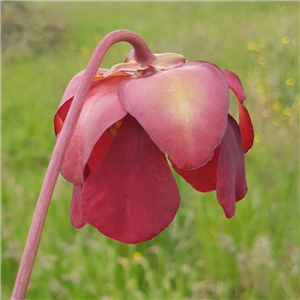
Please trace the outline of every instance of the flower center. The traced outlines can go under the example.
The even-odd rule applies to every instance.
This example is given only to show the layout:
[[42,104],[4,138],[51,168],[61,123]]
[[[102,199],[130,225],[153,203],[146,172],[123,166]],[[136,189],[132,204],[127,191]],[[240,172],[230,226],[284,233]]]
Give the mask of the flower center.
[[110,126],[106,131],[109,136],[113,139],[115,138],[119,127],[123,124],[122,123],[121,121],[117,121],[117,122]]
[[145,77],[150,76],[159,72],[162,71],[174,68],[182,64],[186,61],[182,55],[178,54],[171,53],[155,54],[155,58],[150,64],[146,66],[142,65],[135,59],[132,50],[126,58],[124,63],[120,63],[113,66],[103,74],[103,77],[108,77],[113,75],[118,76],[122,74],[126,76],[135,77]]
[[158,70],[154,67],[150,66],[147,68],[142,70],[138,70],[135,74],[139,77],[145,77],[150,76],[156,73],[158,73]]

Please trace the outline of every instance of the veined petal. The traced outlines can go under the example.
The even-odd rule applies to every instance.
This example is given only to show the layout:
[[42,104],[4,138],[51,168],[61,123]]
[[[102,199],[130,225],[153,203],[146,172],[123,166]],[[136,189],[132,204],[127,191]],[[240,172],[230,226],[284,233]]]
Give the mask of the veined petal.
[[197,62],[183,64],[176,68],[160,72],[154,75],[143,78],[124,80],[118,86],[119,99],[127,111],[137,119],[163,153],[167,153],[174,164],[180,168],[189,169],[194,169],[203,165],[212,158],[214,149],[219,145],[226,130],[229,101],[229,93],[226,78],[220,70]]
[[123,77],[113,77],[104,80],[91,90],[85,102],[65,156],[61,169],[61,173],[64,177],[66,179],[76,185],[82,185],[84,178],[84,167],[88,160],[95,145],[106,129],[116,122],[124,117],[127,113],[118,100],[116,93],[116,84],[121,81]]
[[103,159],[86,180],[83,186],[82,197],[83,211],[86,221],[105,235],[121,242],[133,244],[152,239],[171,223],[177,211],[180,199],[176,183],[164,155],[151,140],[147,134],[137,122],[133,120],[122,124],[109,150]]
[[222,70],[226,77],[229,87],[234,93],[237,99],[238,106],[239,112],[239,125],[241,133],[241,137],[244,151],[245,153],[252,147],[254,139],[254,132],[250,116],[245,105],[244,106],[244,101],[246,97],[242,84],[240,80],[236,74],[228,70]]
[[76,228],[81,228],[88,222],[85,222],[82,212],[81,201],[81,191],[82,187],[80,186],[73,186],[73,191],[70,208],[70,220],[72,225]]
[[236,201],[240,200],[245,197],[247,191],[247,187],[245,175],[245,169],[244,154],[239,127],[234,119],[229,114],[228,119],[228,126],[220,148],[219,158],[217,170],[217,183],[216,188],[218,201],[222,207],[227,218],[231,218],[235,212]]
[[216,185],[217,177],[216,175],[219,156],[219,147],[217,147],[214,152],[213,158],[209,161],[203,166],[197,169],[191,170],[179,169],[176,165],[172,163],[174,170],[185,179],[188,183],[192,185],[192,187],[198,191],[205,192],[209,192],[216,189]]

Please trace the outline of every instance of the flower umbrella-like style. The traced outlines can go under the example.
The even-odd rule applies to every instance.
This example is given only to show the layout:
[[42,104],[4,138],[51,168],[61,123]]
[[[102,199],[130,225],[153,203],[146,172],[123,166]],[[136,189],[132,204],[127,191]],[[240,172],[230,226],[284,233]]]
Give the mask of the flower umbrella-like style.
[[[154,55],[140,36],[130,30],[117,30],[105,36],[98,44],[85,70],[76,75],[69,84],[63,96],[54,120],[57,140],[43,183],[38,199],[11,298],[24,300],[32,271],[48,209],[59,172],[74,185],[71,203],[71,222],[77,229],[89,223],[107,236],[125,243],[136,243],[152,239],[171,223],[179,206],[179,193],[169,165],[198,191],[206,192],[216,190],[218,200],[228,218],[232,217],[235,211],[235,202],[245,197],[247,190],[245,176],[244,155],[252,146],[254,135],[250,117],[244,104],[245,94],[240,81],[235,74],[227,70],[222,70],[210,63],[201,61],[187,62],[183,56],[176,54],[166,54]],[[130,43],[134,49],[126,58],[125,62],[114,66],[110,70],[98,69],[106,53],[111,46],[122,41]],[[229,88],[236,94],[239,111],[239,124],[228,114],[229,104]]]
[[[233,73],[227,70],[222,70],[212,63],[201,61],[187,62],[182,55],[170,53],[156,54],[151,62],[146,65],[141,63],[132,50],[123,63],[118,64],[109,69],[98,69],[93,81],[65,156],[61,169],[62,176],[74,185],[70,211],[73,227],[80,228],[89,223],[105,235],[125,243],[136,243],[152,239],[171,223],[179,207],[180,197],[175,181],[167,160],[166,154],[175,171],[179,174],[198,191],[205,192],[216,190],[218,200],[228,219],[234,215],[236,202],[244,198],[247,191],[244,162],[244,153],[251,148],[253,141],[253,130],[249,114],[244,104],[245,94],[239,78]],[[55,116],[55,132],[58,137],[84,72],[83,70],[72,79],[67,87]],[[236,94],[239,111],[239,126],[229,113],[229,88]]]

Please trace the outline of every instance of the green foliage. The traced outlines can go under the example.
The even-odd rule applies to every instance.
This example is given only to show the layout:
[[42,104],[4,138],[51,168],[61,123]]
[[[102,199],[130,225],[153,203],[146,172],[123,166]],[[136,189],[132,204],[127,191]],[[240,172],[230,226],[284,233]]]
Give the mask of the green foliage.
[[[159,236],[152,241],[136,245],[124,245],[108,239],[89,226],[77,231],[71,227],[68,215],[71,185],[60,178],[53,196],[27,296],[31,299],[299,299],[299,236],[298,181],[299,131],[298,122],[299,104],[299,2],[43,2],[31,2],[22,13],[22,31],[26,38],[29,51],[23,51],[24,40],[8,37],[10,30],[2,31],[3,39],[12,39],[2,54],[2,299],[9,299],[19,264],[35,205],[55,140],[53,129],[53,117],[64,89],[72,76],[85,67],[96,44],[107,32],[122,28],[132,29],[142,35],[154,52],[176,52],[185,55],[188,60],[198,59],[210,61],[239,74],[247,93],[247,105],[252,115],[256,134],[254,147],[246,156],[249,191],[247,197],[237,204],[237,214],[230,220],[225,219],[213,193],[207,194],[197,193],[180,178],[176,177],[182,197],[181,206],[174,222]],[[103,63],[104,68],[123,60],[130,48],[126,43],[112,47]],[[47,32],[43,24],[57,27],[46,46],[44,38],[38,38],[39,33]],[[18,21],[11,17],[4,29]],[[3,5],[2,21],[8,18]],[[34,18],[25,18],[35,11]]]

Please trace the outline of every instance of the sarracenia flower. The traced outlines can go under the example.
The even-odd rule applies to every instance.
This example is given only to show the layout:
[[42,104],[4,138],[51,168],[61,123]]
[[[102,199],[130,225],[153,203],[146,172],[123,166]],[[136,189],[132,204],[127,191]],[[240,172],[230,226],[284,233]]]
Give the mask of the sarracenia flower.
[[[245,197],[247,190],[245,171],[244,155],[253,145],[253,130],[250,117],[244,104],[245,94],[239,78],[233,73],[227,70],[223,70],[211,63],[203,61],[187,61],[182,55],[170,53],[152,55],[152,59],[145,64],[137,50],[132,50],[123,63],[118,64],[109,69],[99,69],[94,78],[66,153],[61,169],[62,176],[74,185],[70,211],[73,227],[80,228],[88,223],[110,238],[126,243],[136,243],[152,239],[171,223],[179,207],[180,197],[170,166],[198,191],[207,192],[214,190],[227,218],[231,218],[235,214],[236,202]],[[55,132],[58,138],[82,77],[86,71],[82,71],[73,77],[66,89],[55,117]],[[239,124],[229,113],[229,90],[233,91],[237,100],[239,112]]]

